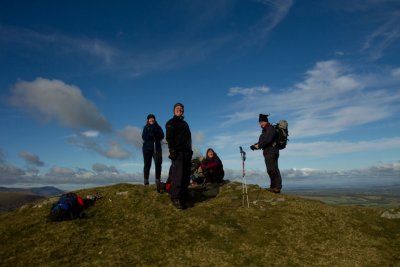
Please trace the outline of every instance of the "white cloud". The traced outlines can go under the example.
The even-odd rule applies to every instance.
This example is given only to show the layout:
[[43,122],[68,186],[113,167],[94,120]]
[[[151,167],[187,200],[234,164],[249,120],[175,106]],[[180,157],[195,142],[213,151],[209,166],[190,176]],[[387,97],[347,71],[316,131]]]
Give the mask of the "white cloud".
[[246,97],[256,96],[256,95],[264,93],[268,93],[270,90],[271,89],[265,86],[258,86],[256,87],[248,88],[234,87],[230,88],[228,94],[228,96],[242,95]]
[[334,155],[347,154],[352,153],[374,151],[379,151],[391,149],[396,150],[396,149],[400,150],[400,137],[396,137],[392,138],[384,138],[372,140],[364,140],[351,142],[349,141],[334,141],[330,142],[326,141],[321,141],[305,143],[297,142],[290,143],[290,140],[288,146],[285,150],[285,155],[289,156],[298,157],[328,157]]
[[[113,166],[108,166],[101,163],[97,163],[92,166],[93,171],[80,168],[69,168],[58,166],[54,166],[48,171],[42,174],[37,170],[28,169],[24,170],[9,164],[0,163],[0,185],[5,185],[10,186],[18,184],[24,184],[24,186],[51,185],[57,186],[58,185],[77,185],[78,187],[86,185],[96,186],[130,182],[137,183],[141,183],[143,179],[143,172],[130,173],[126,173],[119,170]],[[308,178],[314,179],[318,179],[323,183],[327,184],[340,178],[352,179],[359,178],[365,178],[377,182],[376,178],[382,179],[384,177],[399,182],[400,166],[400,162],[383,164],[361,169],[355,169],[347,171],[330,171],[306,168],[296,169],[281,169],[285,184],[292,180]],[[265,184],[268,179],[265,169],[259,170],[246,168],[246,175],[248,183],[259,184]],[[234,170],[227,168],[225,170],[225,178],[233,181],[242,181],[242,170]],[[168,170],[163,170],[163,176],[167,175]],[[237,165],[241,165],[239,160],[235,160]]]
[[112,173],[117,174],[120,172],[115,168],[117,167],[112,166],[108,166],[104,164],[98,163],[97,163],[92,166],[93,171],[97,173]]
[[39,156],[36,155],[32,153],[25,151],[21,151],[18,155],[25,160],[28,164],[32,164],[39,167],[44,166],[44,163],[40,160]]
[[140,128],[132,126],[127,126],[123,129],[118,131],[118,134],[129,144],[133,145],[135,148],[140,149],[141,149],[143,144],[142,135],[142,131]]
[[[124,149],[118,142],[114,141],[110,142],[110,149],[103,154],[109,158],[120,159],[126,159],[130,157],[129,152]],[[103,150],[99,150],[99,152],[103,152]]]
[[59,80],[51,80],[39,78],[31,82],[23,81],[17,82],[11,90],[10,104],[34,115],[46,120],[55,119],[60,122],[63,126],[74,128],[86,128],[103,132],[110,131],[111,126],[104,116],[98,111],[95,105],[84,97],[78,87],[72,85],[68,85]]
[[258,114],[255,112],[235,112],[232,114],[223,116],[224,121],[222,122],[221,126],[224,127],[235,124],[245,121],[257,118]]
[[380,75],[358,75],[350,68],[337,61],[332,60],[319,62],[310,70],[306,72],[304,81],[297,83],[293,87],[283,91],[270,91],[259,95],[255,98],[244,98],[232,106],[241,110],[226,117],[230,118],[223,124],[230,125],[250,119],[256,120],[257,113],[265,113],[267,108],[267,112],[271,113],[271,119],[287,119],[289,123],[289,129],[292,136],[303,137],[332,134],[340,132],[355,126],[373,122],[396,115],[399,109],[398,104],[400,97],[400,88],[396,87],[388,89],[383,89],[388,85],[387,81],[393,79],[390,73],[384,73]]
[[51,177],[57,178],[58,177],[64,178],[67,177],[75,177],[75,172],[73,169],[64,167],[54,166],[48,171],[50,172],[46,173],[46,176]]
[[66,139],[69,143],[97,153],[108,158],[123,160],[123,159],[127,159],[130,157],[130,153],[125,149],[122,146],[118,141],[114,140],[108,140],[106,144],[104,145],[102,140],[93,140],[93,138],[90,139],[84,136],[70,136]]
[[87,131],[83,132],[80,134],[86,137],[97,137],[99,136],[99,132],[97,131]]
[[400,68],[395,68],[397,69],[393,69],[391,72],[391,74],[394,78],[398,78],[396,79],[400,78]]

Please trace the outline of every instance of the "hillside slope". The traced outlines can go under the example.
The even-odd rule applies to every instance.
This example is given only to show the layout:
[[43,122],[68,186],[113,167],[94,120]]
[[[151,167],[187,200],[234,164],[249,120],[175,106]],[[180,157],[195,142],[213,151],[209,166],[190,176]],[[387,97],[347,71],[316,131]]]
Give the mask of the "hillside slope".
[[330,206],[321,202],[283,194],[273,194],[261,189],[257,186],[249,186],[250,208],[242,208],[242,185],[237,183],[229,183],[222,186],[217,197],[206,199],[197,193],[195,207],[184,211],[176,209],[171,205],[167,194],[158,194],[153,186],[146,187],[139,185],[120,184],[112,186],[78,191],[82,196],[99,192],[104,197],[87,211],[89,218],[57,223],[45,221],[51,205],[50,201],[29,205],[16,211],[1,215],[0,230],[0,257],[2,266],[190,266],[400,266],[400,220],[389,220],[380,216],[385,209],[357,207],[344,207]]
[[30,193],[14,192],[0,192],[0,212],[6,211],[10,211],[18,208],[28,203],[34,202],[44,198],[43,196],[35,195]]

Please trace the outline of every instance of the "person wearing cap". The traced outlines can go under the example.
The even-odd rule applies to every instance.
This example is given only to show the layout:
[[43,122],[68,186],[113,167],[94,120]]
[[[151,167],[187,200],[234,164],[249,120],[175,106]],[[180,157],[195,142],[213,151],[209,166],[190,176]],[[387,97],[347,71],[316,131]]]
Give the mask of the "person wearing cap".
[[270,188],[266,190],[275,193],[280,193],[282,186],[282,181],[280,171],[278,166],[279,150],[278,148],[274,146],[277,135],[276,131],[273,125],[270,124],[268,120],[268,115],[263,114],[259,114],[259,124],[262,129],[262,132],[257,143],[250,146],[250,149],[253,150],[262,149],[268,174],[270,179]]
[[155,176],[157,188],[160,186],[161,182],[162,155],[161,141],[164,137],[164,133],[162,129],[157,122],[155,116],[152,114],[148,114],[146,124],[143,128],[142,134],[143,144],[142,148],[144,163],[143,174],[144,172],[144,185],[149,185],[149,175],[152,161],[152,157],[154,159],[155,171]]
[[186,209],[190,204],[188,201],[188,187],[190,183],[191,170],[192,146],[191,132],[188,124],[184,119],[184,105],[181,103],[176,103],[173,108],[173,116],[166,124],[166,140],[168,144],[169,152],[169,157],[171,161],[170,175],[171,179],[171,189],[170,191],[172,204],[179,209]]

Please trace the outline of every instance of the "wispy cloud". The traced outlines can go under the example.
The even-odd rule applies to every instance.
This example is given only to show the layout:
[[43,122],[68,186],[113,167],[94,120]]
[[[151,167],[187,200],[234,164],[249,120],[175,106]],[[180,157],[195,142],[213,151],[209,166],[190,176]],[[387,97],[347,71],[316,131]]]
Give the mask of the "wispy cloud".
[[366,40],[363,46],[363,51],[367,52],[372,59],[374,60],[378,59],[382,57],[385,50],[394,43],[398,41],[400,37],[400,12],[393,12],[385,23],[373,32],[367,36]]
[[305,143],[299,142],[291,143],[285,151],[286,156],[300,157],[327,157],[335,155],[373,151],[393,150],[400,149],[400,137],[395,137],[393,138],[385,138],[370,140],[363,140],[351,142],[349,141],[318,141]]
[[245,121],[253,119],[257,116],[257,113],[255,112],[234,112],[233,114],[222,116],[222,117],[224,120],[221,126],[224,127],[239,123]]
[[229,89],[228,96],[242,95],[246,97],[255,97],[260,94],[267,93],[270,91],[270,88],[269,88],[265,86],[259,86],[257,87],[244,88],[240,87],[233,87]]
[[[235,1],[215,1],[211,3],[200,1],[194,1],[189,3],[174,5],[167,12],[179,10],[183,27],[173,28],[167,36],[158,32],[151,33],[155,29],[149,28],[144,35],[138,33],[109,41],[93,37],[89,34],[69,35],[57,29],[45,31],[28,28],[22,28],[0,24],[0,40],[6,44],[17,45],[24,51],[29,51],[31,55],[46,56],[49,60],[53,58],[63,58],[80,57],[79,64],[87,66],[89,70],[111,72],[125,76],[137,77],[154,71],[167,70],[194,64],[209,58],[222,50],[233,49],[244,46],[263,46],[269,34],[285,17],[293,4],[293,0],[284,0],[282,1],[256,1],[265,11],[264,15],[252,18],[250,23],[242,27],[239,21],[233,23],[241,26],[232,28],[232,18],[237,10]],[[126,40],[133,42],[127,45]]]
[[95,105],[84,97],[78,87],[66,84],[62,81],[58,80],[51,80],[42,78],[38,78],[33,81],[18,81],[11,89],[11,95],[9,99],[10,104],[26,112],[43,120],[49,120],[54,119],[64,126],[74,128],[83,128],[90,129],[102,132],[107,132],[111,130],[111,125],[106,119],[98,110]]
[[391,74],[394,78],[399,79],[400,79],[400,68],[395,68],[397,69],[393,69],[391,72]]
[[280,24],[287,15],[289,11],[293,4],[293,0],[272,1],[270,0],[255,0],[259,3],[265,8],[264,16],[259,19],[256,23],[247,29],[245,41],[241,42],[240,46],[264,45],[268,38],[272,30]]
[[112,64],[115,57],[119,54],[118,50],[110,46],[103,41],[95,38],[79,37],[75,37],[56,32],[45,33],[26,28],[22,28],[0,25],[0,40],[5,43],[17,44],[22,46],[26,49],[42,53],[48,53],[49,50],[55,53],[70,55],[80,55],[89,56],[95,59],[100,60],[105,64]]
[[[245,97],[240,101],[235,103],[234,107],[240,107],[241,111],[235,113],[236,118],[250,118],[249,114],[265,113],[265,103],[267,103],[272,118],[277,117],[287,118],[290,123],[291,133],[298,138],[337,133],[358,125],[362,125],[393,116],[398,112],[399,108],[397,104],[400,99],[400,89],[397,82],[393,82],[390,91],[386,89],[389,80],[394,80],[391,71],[379,75],[357,74],[349,67],[337,61],[332,60],[319,62],[310,70],[306,72],[304,81],[295,84],[289,89],[278,91],[270,91],[251,99]],[[235,119],[230,119],[229,123],[235,123]]]

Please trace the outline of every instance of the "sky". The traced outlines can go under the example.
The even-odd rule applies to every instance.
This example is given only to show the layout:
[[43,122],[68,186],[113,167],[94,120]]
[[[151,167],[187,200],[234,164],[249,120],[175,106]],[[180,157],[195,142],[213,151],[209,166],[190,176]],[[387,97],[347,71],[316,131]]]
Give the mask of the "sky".
[[[203,155],[208,147],[214,148],[224,165],[227,179],[243,181],[242,159],[238,150],[241,145],[246,152],[245,177],[248,182],[265,186],[269,183],[261,151],[250,151],[249,146],[257,142],[261,131],[258,122],[258,114],[268,114],[271,124],[283,119],[289,122],[289,141],[286,149],[280,151],[279,166],[282,174],[284,187],[299,186],[303,183],[326,185],[337,187],[361,185],[376,186],[400,186],[400,2],[396,0],[367,0],[305,1],[286,0],[142,1],[38,1],[2,0],[0,6],[0,186],[34,186],[51,185],[64,189],[97,186],[124,182],[141,183],[143,179],[143,165],[141,132],[148,114],[153,113],[165,132],[165,124],[173,115],[173,105],[178,101],[185,105],[185,118],[191,129],[195,156]],[[166,179],[170,163],[167,146],[163,144],[163,180]]]

